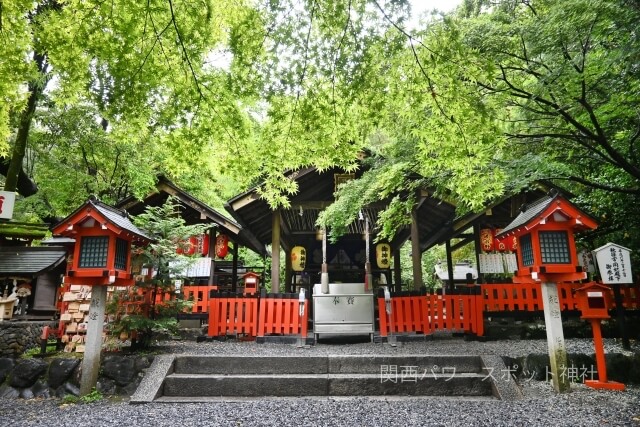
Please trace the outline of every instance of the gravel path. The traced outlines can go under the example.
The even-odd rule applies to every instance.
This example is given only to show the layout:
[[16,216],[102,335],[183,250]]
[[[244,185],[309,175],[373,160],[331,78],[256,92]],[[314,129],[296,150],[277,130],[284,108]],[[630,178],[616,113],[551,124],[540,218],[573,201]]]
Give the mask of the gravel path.
[[[42,400],[0,399],[0,425],[16,427],[25,426],[95,427],[110,426],[334,426],[514,426],[519,425],[552,426],[640,426],[640,387],[633,386],[622,392],[596,391],[581,385],[573,385],[570,393],[557,396],[549,384],[544,382],[525,381],[521,385],[525,399],[509,402],[490,399],[430,398],[266,398],[262,399],[179,404],[157,403],[142,405],[129,405],[127,401],[103,400],[90,404],[63,405],[59,399]],[[546,353],[546,340],[516,341],[466,342],[459,338],[439,338],[430,341],[406,343],[394,348],[387,345],[364,343],[342,345],[322,343],[310,348],[298,348],[288,345],[266,344],[261,345],[249,342],[218,342],[198,343],[179,341],[163,342],[159,347],[163,353],[253,355],[269,355],[372,354],[430,353],[435,354],[491,354],[515,357],[533,353]],[[593,352],[591,340],[567,340],[568,351],[589,354]],[[622,352],[621,346],[611,340],[605,340],[606,352]],[[640,353],[640,346],[636,342],[632,351]]]

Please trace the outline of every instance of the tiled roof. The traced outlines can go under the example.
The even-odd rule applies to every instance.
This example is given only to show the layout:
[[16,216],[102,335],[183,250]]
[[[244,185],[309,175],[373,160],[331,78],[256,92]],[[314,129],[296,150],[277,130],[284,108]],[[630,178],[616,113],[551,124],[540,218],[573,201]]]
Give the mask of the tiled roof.
[[92,200],[89,202],[108,220],[120,228],[147,239],[151,240],[152,239],[148,236],[131,222],[126,212],[112,207],[98,201]]
[[24,274],[37,275],[57,266],[65,259],[67,253],[65,248],[61,247],[0,247],[0,275],[6,276]]
[[557,194],[550,196],[546,196],[522,207],[519,215],[498,234],[499,237],[505,235],[511,231],[526,224],[546,209],[557,196]]

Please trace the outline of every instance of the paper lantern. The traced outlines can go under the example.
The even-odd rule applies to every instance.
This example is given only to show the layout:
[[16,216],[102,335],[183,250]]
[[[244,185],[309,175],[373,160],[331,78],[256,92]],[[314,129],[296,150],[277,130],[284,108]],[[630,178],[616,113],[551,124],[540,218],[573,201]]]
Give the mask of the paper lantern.
[[291,257],[292,269],[297,272],[302,271],[305,269],[307,255],[306,257],[306,249],[301,246],[294,246],[291,251]]
[[376,260],[378,268],[385,269],[390,268],[391,260],[391,246],[387,243],[380,243],[376,245]]
[[494,233],[492,229],[480,229],[480,246],[482,251],[486,252],[490,252],[494,250]]
[[216,238],[215,248],[215,252],[216,256],[220,258],[224,258],[227,255],[228,251],[228,244],[229,240],[227,236],[223,234],[219,234]]
[[495,237],[497,235],[500,233],[501,229],[496,229],[495,232],[494,237],[494,249],[500,252],[504,252],[508,250],[507,245],[507,240],[509,239],[499,238]]
[[184,241],[180,244],[176,250],[176,253],[190,256],[196,254],[207,256],[209,249],[209,235],[203,234],[204,235],[193,236]]

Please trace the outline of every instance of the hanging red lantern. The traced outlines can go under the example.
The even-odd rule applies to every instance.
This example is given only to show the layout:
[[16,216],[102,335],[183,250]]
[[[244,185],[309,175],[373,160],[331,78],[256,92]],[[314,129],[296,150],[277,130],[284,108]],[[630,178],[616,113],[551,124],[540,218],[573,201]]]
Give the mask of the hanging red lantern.
[[498,238],[496,237],[501,231],[501,229],[497,229],[495,230],[494,239],[494,249],[500,252],[504,252],[507,251],[507,240]]
[[208,255],[209,247],[209,235],[203,234],[204,235],[193,236],[186,240],[181,243],[176,250],[176,253],[181,254],[187,255],[191,256],[195,254],[206,256]]
[[494,233],[492,229],[480,229],[480,247],[482,251],[486,252],[490,252],[494,250]]
[[228,244],[229,240],[227,236],[223,234],[219,234],[216,238],[215,248],[215,252],[216,256],[220,258],[224,258],[227,255],[228,251]]
[[511,236],[509,237],[508,238],[508,245],[507,245],[510,251],[514,252],[517,250],[518,246],[517,241],[517,237],[515,236]]

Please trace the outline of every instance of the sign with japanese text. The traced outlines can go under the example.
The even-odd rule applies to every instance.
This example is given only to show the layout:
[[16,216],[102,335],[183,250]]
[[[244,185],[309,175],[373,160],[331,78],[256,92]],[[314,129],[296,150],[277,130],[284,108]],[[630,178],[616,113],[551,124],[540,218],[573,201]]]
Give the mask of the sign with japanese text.
[[629,249],[613,243],[609,243],[593,251],[603,284],[629,284],[633,283],[633,278],[631,270],[630,253]]
[[12,219],[15,201],[15,193],[6,191],[0,191],[0,219]]
[[583,271],[590,273],[595,273],[595,266],[593,257],[593,253],[583,250],[577,254],[578,258],[578,264],[583,267]]

